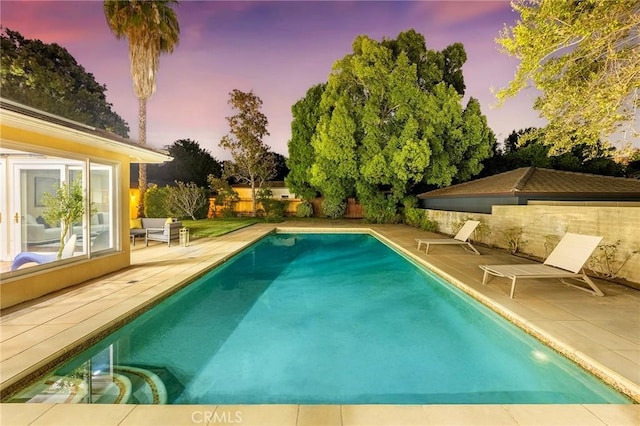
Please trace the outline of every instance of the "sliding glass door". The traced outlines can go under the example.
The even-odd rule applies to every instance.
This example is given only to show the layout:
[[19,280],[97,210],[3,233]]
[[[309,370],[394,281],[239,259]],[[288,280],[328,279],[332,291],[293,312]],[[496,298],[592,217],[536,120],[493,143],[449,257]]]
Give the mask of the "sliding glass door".
[[[75,159],[35,153],[3,149],[1,151],[0,173],[4,178],[1,207],[0,224],[2,251],[2,272],[35,267],[43,268],[54,266],[56,261],[81,256],[92,256],[118,249],[120,244],[117,219],[117,165],[103,162],[94,162],[89,159]],[[73,236],[73,246],[63,250]],[[20,256],[20,265],[14,261]]]

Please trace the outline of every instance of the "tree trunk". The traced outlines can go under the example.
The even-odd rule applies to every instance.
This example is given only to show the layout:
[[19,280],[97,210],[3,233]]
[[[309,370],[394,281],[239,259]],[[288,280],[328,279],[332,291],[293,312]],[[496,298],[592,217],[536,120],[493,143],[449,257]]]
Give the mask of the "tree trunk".
[[[144,197],[147,187],[147,173],[146,164],[140,163],[139,166],[138,187],[139,191],[139,200],[137,208],[137,216],[140,218],[144,217]],[[139,145],[146,145],[146,99],[139,98]]]
[[257,208],[256,197],[255,184],[255,180],[252,179],[251,181],[252,199],[252,216],[255,217],[257,216]]

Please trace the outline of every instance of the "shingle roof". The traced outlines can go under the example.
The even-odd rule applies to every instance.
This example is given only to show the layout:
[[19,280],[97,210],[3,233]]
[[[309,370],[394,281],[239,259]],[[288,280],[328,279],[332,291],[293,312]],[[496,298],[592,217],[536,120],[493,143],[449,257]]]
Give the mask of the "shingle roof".
[[640,180],[605,176],[532,167],[517,169],[496,175],[439,189],[421,194],[417,198],[426,198],[471,195],[475,196],[490,195],[515,195],[536,194],[563,195],[616,194],[625,195],[625,198],[636,195],[640,200]]

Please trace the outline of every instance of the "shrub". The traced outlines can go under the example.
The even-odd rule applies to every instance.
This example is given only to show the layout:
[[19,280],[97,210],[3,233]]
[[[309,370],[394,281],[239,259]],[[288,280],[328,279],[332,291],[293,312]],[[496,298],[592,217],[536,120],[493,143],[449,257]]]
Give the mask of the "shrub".
[[420,229],[431,232],[437,232],[438,230],[438,224],[437,222],[430,219],[429,220],[428,214],[425,213],[420,223]]
[[204,188],[200,188],[194,182],[186,183],[177,181],[175,187],[169,187],[167,201],[167,207],[172,216],[183,217],[189,217],[194,220],[206,218],[208,207],[208,191]]
[[366,222],[373,223],[396,223],[400,221],[400,218],[396,211],[395,202],[389,199],[385,199],[383,196],[378,198],[373,198],[369,199],[364,208],[364,218]]
[[597,247],[597,252],[592,255],[589,260],[589,266],[591,270],[601,277],[608,278],[617,278],[620,271],[631,258],[640,252],[639,249],[622,255],[619,251],[620,240],[618,240],[614,243],[608,244],[602,244]]
[[426,214],[424,210],[413,208],[405,208],[405,215],[404,220],[407,225],[415,227],[420,227],[421,221],[423,217]]
[[156,185],[152,185],[146,190],[144,198],[144,212],[146,217],[152,217],[159,218],[172,216],[171,215],[168,210],[167,205],[169,194],[169,187],[159,187]]
[[208,181],[211,190],[215,196],[214,205],[223,207],[221,211],[222,217],[226,218],[235,217],[234,206],[240,200],[239,195],[229,184],[226,180],[218,178],[212,175],[208,175]]
[[437,232],[438,228],[438,223],[435,221],[429,219],[428,212],[422,209],[414,208],[405,208],[405,223],[408,225],[420,228],[420,229],[431,232]]
[[221,214],[223,218],[232,218],[236,217],[236,213],[234,211],[232,207],[225,207],[221,210]]
[[296,208],[296,216],[302,218],[312,217],[313,215],[313,204],[310,202],[305,200],[300,203]]
[[528,241],[523,239],[523,227],[515,227],[507,229],[504,234],[504,239],[506,243],[507,247],[507,251],[512,254],[516,254],[522,247],[528,243]]
[[282,221],[286,207],[286,202],[281,200],[272,199],[273,191],[268,187],[260,188],[257,193],[257,200],[262,206],[262,210],[267,222],[277,222]]
[[324,215],[329,218],[334,219],[340,218],[344,217],[346,206],[346,202],[343,200],[333,199],[329,198],[325,198],[322,203],[322,207]]

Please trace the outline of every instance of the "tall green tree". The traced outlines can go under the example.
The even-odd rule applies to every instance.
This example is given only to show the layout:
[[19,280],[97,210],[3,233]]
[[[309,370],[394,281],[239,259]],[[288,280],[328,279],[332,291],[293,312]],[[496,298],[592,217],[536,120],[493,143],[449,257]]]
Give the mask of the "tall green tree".
[[[550,154],[568,151],[576,144],[583,143],[595,148],[601,140],[605,141],[616,132],[627,130],[634,137],[638,138],[638,127],[634,126],[640,101],[640,2],[636,0],[591,0],[569,1],[545,0],[514,0],[511,5],[520,15],[520,20],[511,28],[505,28],[497,40],[504,53],[518,58],[520,62],[515,76],[508,86],[496,93],[500,102],[516,94],[531,83],[543,92],[533,106],[550,122],[538,136],[544,136],[543,142],[551,147]],[[622,128],[626,124],[631,124],[628,129]]]
[[167,184],[172,185],[177,181],[188,183],[193,183],[202,188],[209,185],[207,178],[210,175],[220,178],[222,171],[222,164],[212,156],[210,152],[199,145],[199,143],[190,139],[181,139],[166,147],[172,160],[159,165],[150,165],[148,168],[148,180],[160,184]]
[[385,39],[380,43],[393,52],[393,57],[397,58],[403,51],[410,63],[416,65],[417,82],[421,89],[430,91],[441,82],[451,85],[460,95],[464,95],[465,86],[462,68],[467,59],[464,47],[461,43],[453,43],[441,51],[428,50],[424,36],[413,29],[401,33],[394,39]]
[[0,63],[0,90],[4,98],[8,99],[57,115],[115,133],[123,137],[128,137],[129,128],[127,123],[112,110],[112,104],[106,101],[106,86],[98,83],[92,74],[87,72],[66,49],[55,43],[47,44],[39,40],[26,39],[19,32],[4,28],[0,32]]
[[289,156],[287,160],[287,165],[290,171],[285,180],[287,187],[298,196],[305,200],[310,200],[316,196],[317,190],[310,183],[310,171],[315,159],[315,155],[312,141],[320,116],[320,103],[326,84],[317,84],[310,88],[306,93],[305,97],[301,99],[292,106],[293,119],[291,125],[291,139],[288,143]]
[[[465,109],[461,103],[460,91],[464,90],[463,80],[452,65],[445,71],[443,55],[427,50],[422,36],[413,31],[400,34],[396,40],[375,41],[366,36],[358,36],[353,45],[353,52],[336,62],[320,99],[320,113],[312,138],[312,165],[294,151],[290,152],[290,164],[303,167],[291,168],[297,179],[304,181],[306,172],[309,186],[318,190],[330,206],[340,206],[346,197],[355,195],[363,205],[366,218],[375,222],[388,222],[397,220],[398,211],[418,184],[448,185],[454,180],[464,180],[481,171],[481,160],[489,155],[494,138],[476,100],[471,97]],[[461,45],[450,49],[458,54],[449,56],[461,61],[463,50]],[[310,110],[313,106],[312,92],[301,105]],[[448,73],[448,82],[443,76]]]
[[[108,26],[118,39],[123,38],[129,39],[129,53],[134,92],[139,101],[139,144],[146,145],[146,103],[156,89],[156,76],[159,66],[159,56],[163,53],[171,53],[178,43],[180,30],[176,13],[171,6],[179,4],[176,0],[106,0],[104,4],[104,11]],[[139,218],[144,216],[144,193],[147,187],[146,164],[140,164],[139,171],[139,189],[140,193],[138,209]]]
[[227,178],[231,178],[250,185],[252,192],[252,212],[255,217],[257,212],[256,189],[261,187],[264,182],[272,178],[276,173],[275,158],[261,139],[270,133],[267,131],[268,119],[260,110],[263,101],[252,92],[245,92],[235,89],[230,94],[230,98],[228,102],[237,113],[226,118],[230,127],[230,132],[220,140],[219,146],[230,151],[233,161],[226,161],[223,166],[223,175]]

